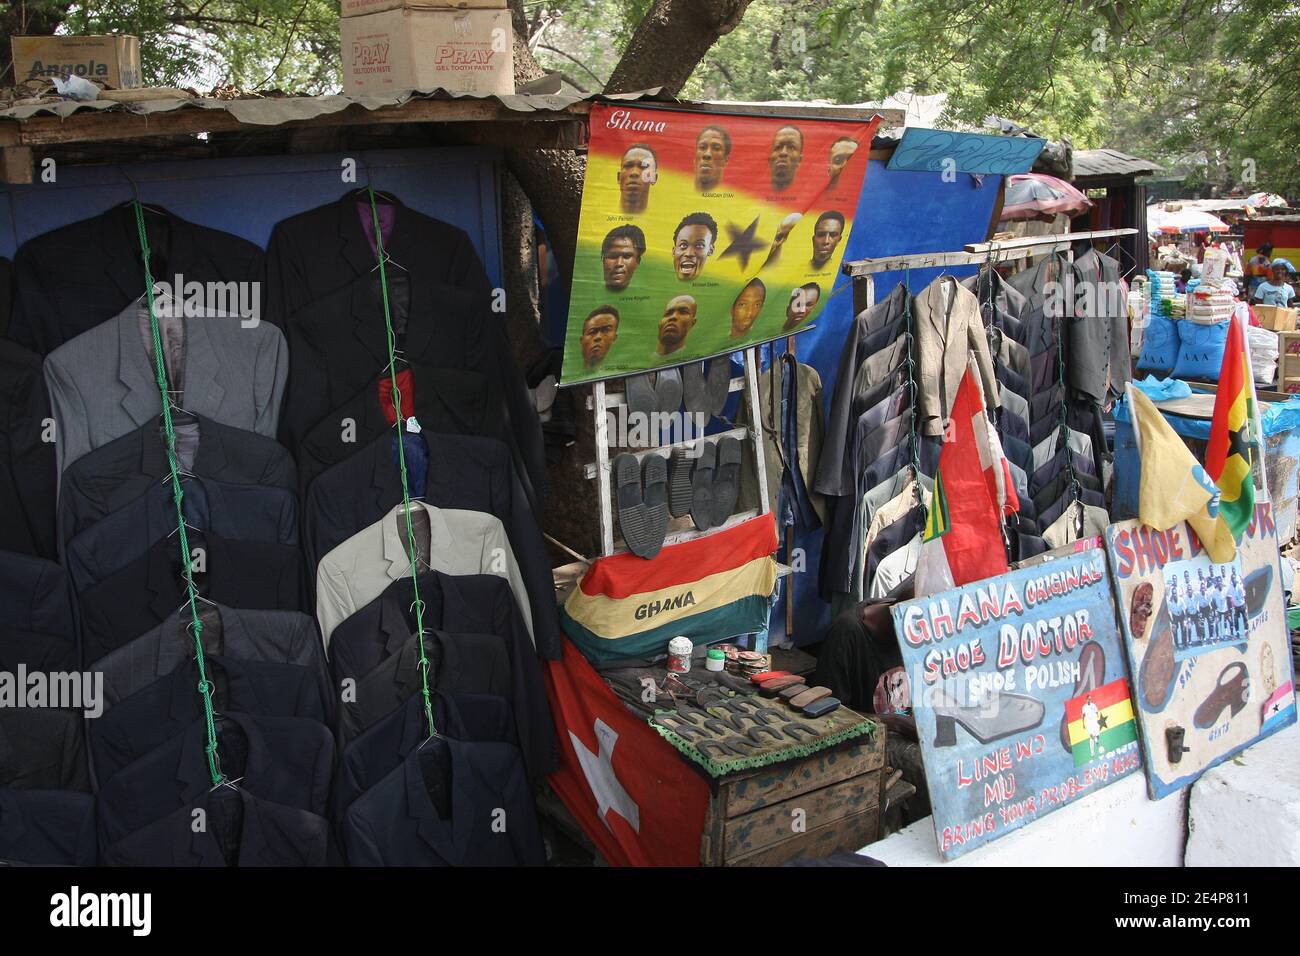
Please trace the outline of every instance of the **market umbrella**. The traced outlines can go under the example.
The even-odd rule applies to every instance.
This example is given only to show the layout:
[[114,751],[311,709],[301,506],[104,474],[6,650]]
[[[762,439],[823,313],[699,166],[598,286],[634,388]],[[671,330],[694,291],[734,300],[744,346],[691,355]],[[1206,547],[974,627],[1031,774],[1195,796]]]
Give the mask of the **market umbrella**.
[[1089,209],[1094,205],[1083,193],[1073,186],[1058,178],[1042,174],[1031,173],[1008,176],[1001,221],[1040,219],[1049,219],[1060,213],[1074,215]]
[[1219,218],[1207,212],[1185,208],[1171,211],[1156,206],[1147,208],[1148,230],[1151,234],[1173,234],[1203,232],[1228,232],[1230,227]]

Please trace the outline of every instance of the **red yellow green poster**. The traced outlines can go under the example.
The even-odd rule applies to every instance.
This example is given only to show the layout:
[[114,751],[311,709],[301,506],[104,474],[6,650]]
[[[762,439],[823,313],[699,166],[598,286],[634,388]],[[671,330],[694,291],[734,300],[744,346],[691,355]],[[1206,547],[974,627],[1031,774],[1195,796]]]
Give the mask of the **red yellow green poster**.
[[599,104],[591,111],[589,148],[562,377],[565,384],[626,375],[707,358],[798,332],[813,323],[830,294],[852,226],[878,116],[867,122],[775,118]]

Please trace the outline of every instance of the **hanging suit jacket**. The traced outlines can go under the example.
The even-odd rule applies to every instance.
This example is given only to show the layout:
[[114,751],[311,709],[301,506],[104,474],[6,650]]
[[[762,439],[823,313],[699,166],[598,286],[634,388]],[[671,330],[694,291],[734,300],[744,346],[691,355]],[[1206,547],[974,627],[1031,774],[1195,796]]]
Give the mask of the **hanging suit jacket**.
[[[471,743],[435,738],[424,750],[412,750],[400,766],[355,800],[345,815],[343,837],[350,866],[498,866],[543,865],[544,853],[534,804],[517,747],[499,743]],[[446,803],[441,813],[430,794],[431,784]],[[503,832],[492,824],[503,809],[507,823]]]
[[926,435],[941,435],[972,354],[975,360],[977,383],[981,387],[986,408],[993,411],[999,407],[998,392],[988,342],[975,296],[951,277],[943,276],[931,283],[915,300],[915,332],[918,390],[916,401],[919,433]]
[[[456,634],[492,634],[503,638],[509,661],[509,696],[519,723],[517,734],[531,777],[553,770],[556,762],[553,723],[542,671],[507,581],[493,575],[454,575],[426,572],[418,576],[418,590],[425,607],[421,618],[425,628]],[[338,626],[331,641],[331,669],[336,682],[361,678],[401,653],[414,632],[414,588],[408,576],[394,581],[375,599]]]
[[95,866],[96,860],[94,798],[87,793],[43,790],[17,790],[0,788],[0,865],[33,866]]
[[[797,449],[784,449],[787,456],[793,456],[795,465],[799,468],[805,487],[811,489],[823,448],[822,397],[822,381],[816,369],[799,363],[796,373],[796,407],[791,412],[798,420]],[[760,411],[767,427],[763,428],[766,478],[769,498],[769,511],[776,513],[784,462],[777,446],[776,437],[780,430],[780,408],[785,372],[784,363],[777,361],[758,374]],[[757,508],[759,499],[756,468],[752,456],[745,455],[742,462],[738,509],[742,511]],[[826,516],[824,498],[813,491],[807,497],[818,517],[824,521]],[[750,423],[749,405],[742,402],[737,415],[737,423]],[[777,408],[773,419],[773,396],[775,392]]]
[[[334,737],[324,725],[310,719],[269,717],[232,712],[223,714],[215,720],[220,772],[257,798],[326,816],[331,789],[334,752]],[[208,733],[206,718],[200,718],[163,744],[121,769],[100,789],[97,799],[97,818],[100,847],[105,850],[118,841],[200,798],[213,787],[207,753]]]
[[[325,555],[317,569],[317,617],[327,649],[334,629],[359,609],[380,595],[392,581],[411,575],[411,563],[406,544],[405,521],[399,518],[400,504],[389,513]],[[413,514],[425,515],[429,522],[429,568],[416,568],[452,574],[494,574],[507,579],[531,636],[534,632],[528,596],[504,527],[499,519],[485,513],[432,507],[417,500],[412,502]]]
[[[129,565],[177,530],[176,508],[170,482],[158,485],[129,504],[100,519],[75,536],[68,545],[66,559],[76,590],[83,591]],[[293,547],[298,545],[298,515],[296,495],[287,489],[240,485],[195,478],[182,480],[182,509],[188,526],[227,538],[251,542],[260,541]]]
[[[166,675],[116,703],[99,718],[89,722],[89,738],[94,774],[101,788],[119,771],[185,730],[191,724],[204,716],[203,700],[197,690],[199,680],[197,663],[192,657]],[[305,717],[325,725],[329,711],[328,702],[322,699],[316,675],[306,666],[239,660],[205,652],[205,674],[213,685],[213,708],[221,713],[238,712],[271,717]]]
[[[31,790],[89,790],[89,779],[81,712],[51,708],[3,707],[0,711],[0,787]],[[83,701],[86,711],[91,709],[89,701]]]
[[1033,267],[1016,274],[1008,280],[1010,286],[1026,298],[1026,306],[1021,315],[1025,328],[1025,344],[1033,358],[1049,351],[1055,353],[1064,318],[1073,310],[1073,304],[1065,293],[1065,277],[1070,265],[1064,254],[1053,254],[1045,257]]
[[[504,638],[488,634],[457,634],[425,629],[424,650],[430,665],[430,688],[448,692],[487,694],[506,697],[512,704],[510,655]],[[419,640],[412,634],[399,650],[355,682],[355,701],[345,699],[339,709],[339,740],[345,745],[362,732],[399,708],[412,696],[422,694],[423,683],[419,661]]]
[[[97,216],[56,229],[24,242],[14,259],[15,299],[8,337],[42,355],[113,317],[146,293],[135,212],[129,203],[113,207]],[[265,318],[260,292],[263,287],[263,256],[260,247],[239,237],[191,223],[163,210],[151,206],[146,214],[153,278],[174,284],[179,273],[185,281],[244,283],[248,294],[259,293],[254,300],[258,314]]]
[[[152,350],[146,350],[134,304],[112,319],[82,334],[51,352],[45,362],[45,376],[57,429],[56,456],[60,473],[83,455],[155,419],[162,413]],[[267,323],[244,329],[239,318],[219,316],[184,319],[183,393],[177,403],[191,412],[269,437],[275,435],[287,372],[286,343],[280,331]]]
[[[240,609],[199,604],[204,652],[238,661],[296,665],[307,669],[319,692],[319,699],[329,706],[334,700],[334,690],[327,671],[323,649],[314,621],[302,612]],[[94,662],[91,669],[104,675],[104,709],[109,709],[182,666],[195,655],[187,607],[143,635]]]
[[962,284],[975,295],[980,304],[982,320],[987,328],[997,328],[1023,347],[1027,344],[1027,331],[1023,316],[1028,307],[1028,299],[996,270],[982,270],[974,276],[962,280]]
[[[194,867],[294,867],[330,865],[331,851],[328,819],[317,814],[260,799],[245,790],[222,787],[202,794],[190,804],[118,841],[105,852],[103,862],[111,866]],[[197,810],[202,810],[208,825],[196,833],[192,825]]]
[[[442,288],[436,295],[447,297],[447,305],[459,310],[466,326],[480,330],[476,364],[459,366],[459,357],[438,357],[437,365],[473,368],[495,385],[486,433],[508,439],[527,494],[540,514],[544,510],[546,481],[545,450],[538,416],[507,340],[502,319],[491,309],[491,286],[477,253],[464,231],[417,212],[389,197],[385,199],[394,221],[384,245],[386,254],[418,282]],[[345,315],[333,297],[376,270],[377,256],[361,220],[369,220],[368,199],[359,214],[356,190],[336,201],[283,220],[273,230],[267,252],[267,276],[273,317],[288,324],[290,315],[308,316],[305,307],[317,301],[331,301],[336,311],[316,314],[311,324],[361,333],[366,349],[350,348],[327,356],[331,375],[340,374],[359,384],[376,375],[374,344],[385,334],[382,313],[360,328],[350,305]],[[438,337],[416,310],[417,293],[406,333],[419,352]],[[442,316],[436,312],[426,316],[435,326]],[[295,382],[291,403],[303,393]],[[442,309],[437,298],[432,299],[434,309]],[[380,358],[387,365],[386,345]]]
[[1074,260],[1076,305],[1069,326],[1069,383],[1076,391],[1098,403],[1119,397],[1131,374],[1131,364],[1126,299],[1121,291],[1120,268],[1117,260],[1090,249]]
[[856,317],[841,352],[835,388],[831,401],[825,434],[824,449],[812,489],[826,495],[839,496],[853,494],[853,475],[851,463],[846,456],[851,430],[856,417],[852,408],[860,367],[868,357],[861,345],[861,338],[880,328],[894,327],[903,320],[910,305],[910,296],[901,282],[888,296]]
[[[170,473],[158,423],[149,422],[90,452],[69,466],[61,478],[59,527],[63,543],[108,515],[130,504],[159,484]],[[252,485],[293,490],[297,486],[293,461],[286,449],[264,435],[233,428],[200,416],[193,430],[197,433],[197,447],[187,471],[201,478],[241,485]]]
[[55,510],[55,443],[43,439],[51,436],[45,425],[50,415],[49,404],[42,374],[40,357],[5,339],[0,339],[0,550],[9,550],[51,558],[56,557],[54,516]]
[[60,565],[29,555],[0,550],[0,671],[15,673],[21,664],[30,671],[63,672],[75,670],[78,665],[75,625],[67,576]]
[[[335,779],[334,805],[336,817],[341,824],[345,812],[356,798],[402,764],[403,760],[429,736],[422,695],[416,694],[407,699],[405,704],[366,730],[343,749]],[[515,720],[508,701],[496,695],[448,693],[431,691],[434,724],[439,734],[459,741],[515,743],[514,729]]]
[[[498,517],[505,527],[526,588],[538,653],[556,660],[560,653],[558,615],[552,573],[539,525],[513,469],[508,448],[494,439],[423,432],[409,439],[423,439],[427,447],[427,466],[421,474],[424,501],[436,507],[480,512]],[[391,428],[362,451],[320,475],[307,495],[304,524],[309,567],[318,567],[321,557],[378,520],[402,502],[401,479],[395,452],[396,432]]]
[[[83,661],[93,661],[149,631],[173,615],[185,599],[180,556],[177,552],[178,535],[155,543],[145,555],[80,594]],[[296,547],[226,539],[210,533],[188,533],[190,552],[202,547],[207,570],[194,575],[203,597],[232,606],[272,610],[302,610],[304,606],[301,553]]]
[[[382,376],[366,385],[346,402],[315,423],[299,442],[297,454],[301,490],[304,497],[316,477],[332,466],[358,453],[381,435],[392,433],[396,419],[388,379]],[[452,369],[430,369],[415,366],[399,374],[404,416],[414,415],[423,431],[463,435],[483,434],[487,395],[474,393],[478,374]]]

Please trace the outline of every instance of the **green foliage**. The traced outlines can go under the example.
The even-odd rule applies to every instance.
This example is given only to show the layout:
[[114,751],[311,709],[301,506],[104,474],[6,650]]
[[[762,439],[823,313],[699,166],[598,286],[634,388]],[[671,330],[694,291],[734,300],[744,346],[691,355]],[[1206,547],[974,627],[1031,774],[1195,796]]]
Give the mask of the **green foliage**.
[[338,90],[339,20],[337,0],[109,0],[90,7],[73,6],[63,24],[67,33],[127,32],[141,37],[142,70],[146,84],[192,86],[204,93],[218,85],[233,84],[245,90],[281,90],[306,93],[332,92]]

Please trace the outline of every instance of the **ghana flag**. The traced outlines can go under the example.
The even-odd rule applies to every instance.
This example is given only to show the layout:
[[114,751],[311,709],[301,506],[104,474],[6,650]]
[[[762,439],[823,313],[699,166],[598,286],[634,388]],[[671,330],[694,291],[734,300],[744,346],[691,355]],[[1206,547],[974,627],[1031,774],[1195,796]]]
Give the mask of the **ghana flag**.
[[1248,444],[1248,430],[1253,417],[1252,391],[1242,329],[1238,320],[1234,317],[1230,322],[1219,379],[1205,464],[1206,471],[1218,486],[1221,495],[1220,510],[1235,540],[1239,541],[1254,515],[1254,490]]
[[1097,688],[1089,693],[1066,701],[1066,717],[1068,733],[1075,765],[1081,766],[1102,758],[1138,738],[1127,680],[1121,678]]
[[852,226],[879,117],[866,122],[776,118],[596,104],[590,114],[590,137],[562,374],[564,384],[628,375],[734,351],[808,328],[831,293]]
[[652,562],[626,553],[598,559],[589,568],[560,611],[563,631],[589,660],[597,663],[665,654],[668,640],[680,634],[700,645],[766,629],[777,568],[772,556],[777,547],[775,521],[770,512],[709,536],[665,547]]

